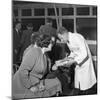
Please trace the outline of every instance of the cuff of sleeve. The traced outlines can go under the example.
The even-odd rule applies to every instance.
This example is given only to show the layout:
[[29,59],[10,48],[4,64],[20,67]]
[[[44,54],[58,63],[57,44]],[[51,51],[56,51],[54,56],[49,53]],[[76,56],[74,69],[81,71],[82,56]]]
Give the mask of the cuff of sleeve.
[[75,58],[74,61],[75,59],[75,64],[78,65],[79,65],[80,61],[79,63],[78,59]]

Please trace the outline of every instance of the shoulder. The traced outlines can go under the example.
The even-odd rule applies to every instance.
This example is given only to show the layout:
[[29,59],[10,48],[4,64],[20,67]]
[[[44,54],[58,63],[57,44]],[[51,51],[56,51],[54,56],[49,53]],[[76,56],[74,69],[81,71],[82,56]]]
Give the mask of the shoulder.
[[33,47],[30,52],[31,52],[32,55],[39,56],[43,53],[42,52],[40,48],[37,48]]
[[23,59],[28,59],[32,60],[34,58],[38,58],[41,54],[40,50],[39,49],[32,46],[32,47],[27,48],[27,49],[24,53]]
[[81,34],[77,33],[70,33],[69,38],[70,36],[70,40],[77,44],[83,43],[84,42],[84,38]]
[[47,28],[53,28],[49,25],[41,25],[40,28],[46,29]]
[[71,33],[72,37],[75,39],[84,39],[83,35],[82,35],[79,33]]

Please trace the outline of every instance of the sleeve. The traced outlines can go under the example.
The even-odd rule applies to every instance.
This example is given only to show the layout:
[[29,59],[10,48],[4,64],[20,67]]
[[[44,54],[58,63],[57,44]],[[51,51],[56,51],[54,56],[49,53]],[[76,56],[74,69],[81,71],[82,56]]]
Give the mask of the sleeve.
[[39,79],[36,79],[36,81],[37,82],[32,83],[29,75],[31,74],[29,74],[32,69],[34,68],[37,58],[38,54],[36,50],[34,51],[32,51],[25,55],[22,62],[21,67],[20,76],[23,84],[26,88],[30,88],[31,87],[35,84],[37,84],[35,83],[40,81],[37,81]]
[[81,35],[80,37],[76,37],[77,47],[78,45],[77,49],[78,47],[78,50],[76,54],[75,58],[74,58],[78,65],[79,63],[80,67],[87,58],[88,56],[87,46],[86,48],[85,40]]

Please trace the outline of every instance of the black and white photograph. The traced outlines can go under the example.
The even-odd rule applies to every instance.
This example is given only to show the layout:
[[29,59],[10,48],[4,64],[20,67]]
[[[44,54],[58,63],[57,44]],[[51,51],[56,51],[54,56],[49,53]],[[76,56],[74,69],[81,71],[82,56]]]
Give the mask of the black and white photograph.
[[43,98],[66,97],[82,96],[93,95],[97,95],[98,78],[97,53],[97,46],[98,42],[97,35],[98,37],[97,24],[97,20],[98,12],[97,14],[98,5],[71,4],[67,3],[48,2],[30,1],[12,0],[12,34],[11,32],[12,40],[12,60],[11,77],[12,75],[11,84],[11,96],[12,100],[29,99]]

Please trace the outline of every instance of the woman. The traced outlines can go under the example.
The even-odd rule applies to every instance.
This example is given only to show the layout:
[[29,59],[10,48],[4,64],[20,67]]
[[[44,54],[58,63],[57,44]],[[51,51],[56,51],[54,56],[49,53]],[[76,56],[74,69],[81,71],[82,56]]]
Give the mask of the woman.
[[52,38],[46,35],[41,35],[37,32],[36,31],[35,35],[32,35],[31,40],[32,44],[25,50],[23,57],[22,62],[19,69],[15,74],[12,81],[12,94],[13,98],[19,99],[24,98],[29,98],[42,97],[46,97],[51,96],[55,94],[57,93],[55,92],[61,91],[61,85],[58,79],[57,78],[51,79],[44,79],[45,73],[46,75],[47,67],[47,63],[46,59],[45,52],[50,51],[52,47],[51,39]]

